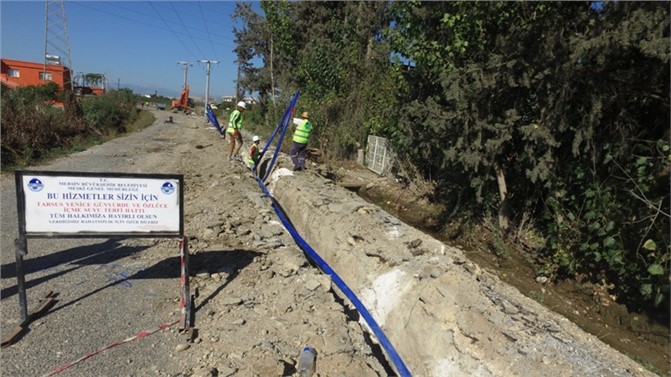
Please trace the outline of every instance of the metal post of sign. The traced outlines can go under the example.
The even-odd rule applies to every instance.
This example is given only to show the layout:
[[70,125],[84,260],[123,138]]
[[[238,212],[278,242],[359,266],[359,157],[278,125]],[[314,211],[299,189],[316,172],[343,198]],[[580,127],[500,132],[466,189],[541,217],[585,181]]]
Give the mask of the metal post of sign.
[[25,278],[23,264],[23,256],[27,254],[27,246],[25,234],[20,234],[19,238],[15,239],[16,251],[15,249],[17,282],[21,321],[26,322],[28,318],[27,300],[25,286]]
[[191,301],[190,292],[189,273],[188,268],[189,264],[188,257],[188,242],[186,238],[183,238],[182,242],[181,255],[180,254],[182,269],[182,288],[181,297],[183,309],[183,329],[188,329],[191,323],[190,318],[190,313]]

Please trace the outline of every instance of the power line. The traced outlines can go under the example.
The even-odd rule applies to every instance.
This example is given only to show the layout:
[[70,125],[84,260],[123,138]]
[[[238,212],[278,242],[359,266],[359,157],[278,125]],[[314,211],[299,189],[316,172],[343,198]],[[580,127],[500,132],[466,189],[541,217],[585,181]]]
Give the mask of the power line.
[[[187,52],[186,58],[191,61],[198,61],[199,57],[210,55],[220,61],[217,51],[228,48],[233,49],[236,45],[234,36],[218,34],[215,31],[223,31],[227,27],[232,27],[231,22],[226,22],[227,14],[223,14],[224,10],[228,9],[228,5],[219,3],[214,7],[209,4],[198,1],[198,11],[192,8],[186,9],[175,5],[169,0],[172,11],[164,8],[163,12],[157,10],[162,6],[157,6],[155,1],[148,1],[150,8],[146,8],[146,4],[137,7],[125,2],[108,2],[98,5],[94,2],[69,2],[94,12],[105,14],[143,26],[138,28],[146,27],[168,33],[173,36],[168,38],[175,48],[174,38]],[[199,43],[208,43],[212,51],[213,55],[203,53],[203,49],[199,47]],[[185,30],[179,30],[180,24]],[[205,70],[204,64],[199,68]],[[186,41],[187,36],[191,42]],[[173,49],[179,51],[181,48]]]
[[188,47],[181,39],[177,33],[171,28],[169,24],[162,16],[154,6],[152,1],[147,2],[149,3],[152,8],[159,16],[170,30],[176,38],[189,53],[193,58],[197,60],[196,56],[193,53]]
[[217,58],[218,59],[214,45],[210,34],[202,7],[201,3],[199,0],[198,4],[202,19],[203,19],[203,23],[205,27],[212,51],[216,59]]
[[[120,5],[125,3],[123,2],[112,2],[108,4],[118,8],[119,8],[135,13],[142,15],[143,17],[147,17],[160,20],[160,18],[148,13],[142,12],[135,9],[130,8]],[[230,39],[229,37],[220,34],[212,33],[213,36],[225,39]],[[190,27],[191,30],[195,30],[199,32],[210,32],[196,27]],[[198,15],[181,10],[180,13],[195,16],[197,17]]]
[[189,30],[184,23],[181,17],[175,8],[175,7],[172,1],[169,2],[173,10],[176,15],[182,26],[185,30],[188,36],[196,47],[201,56],[205,55],[202,51],[198,45],[194,40]]
[[[89,9],[93,11],[106,14],[123,19],[159,30],[169,32],[174,32],[171,29],[149,23],[107,10],[90,6],[89,4],[97,4],[95,3],[77,1],[67,2],[76,6],[77,6]],[[213,33],[210,35],[209,31],[197,28],[191,27],[192,30],[196,30],[204,33],[208,32],[207,39],[200,37],[193,37],[195,39],[212,43],[216,45],[227,47],[234,47],[234,43],[233,39],[224,35]],[[118,2],[110,2],[105,4],[114,6],[121,9],[128,11],[134,15],[138,15],[146,19],[148,18],[162,21],[165,25],[165,20],[160,17],[133,9],[118,5]],[[211,37],[212,36],[217,37],[218,40],[223,42],[214,42]]]

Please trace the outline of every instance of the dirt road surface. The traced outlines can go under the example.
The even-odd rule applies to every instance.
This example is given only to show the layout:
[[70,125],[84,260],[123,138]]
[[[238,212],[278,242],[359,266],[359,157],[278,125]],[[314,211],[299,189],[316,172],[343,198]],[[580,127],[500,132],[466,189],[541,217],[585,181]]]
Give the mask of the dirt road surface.
[[[300,349],[309,345],[317,350],[317,376],[393,376],[394,370],[349,305],[336,291],[330,278],[308,261],[280,222],[246,167],[240,162],[229,162],[225,157],[226,144],[213,129],[208,129],[202,117],[156,111],[157,121],[147,129],[33,169],[37,170],[99,172],[184,174],[185,226],[191,253],[191,287],[198,290],[195,306],[196,339],[189,343],[177,324],[108,349],[110,345],[179,320],[180,263],[178,239],[29,239],[25,263],[29,309],[50,291],[58,293],[56,305],[45,315],[35,320],[16,342],[0,351],[2,376],[280,376],[295,376]],[[18,234],[14,175],[2,176],[1,303],[3,336],[20,322],[13,241]],[[496,356],[515,355],[516,368],[508,374],[486,372],[484,361],[473,357],[457,363],[452,375],[522,375],[535,376],[582,375],[579,368],[570,373],[553,359],[553,355],[533,347],[520,347],[497,351]],[[630,360],[585,333],[587,341],[606,350],[602,353],[576,352],[576,363],[607,365],[599,370],[603,376],[652,375]],[[316,206],[336,202],[328,196],[348,198],[351,193],[318,175],[319,167],[314,166],[294,177],[308,192],[322,192]],[[371,240],[387,231],[375,228],[375,223],[357,225],[357,234],[348,233],[351,223],[329,221],[334,230],[325,240],[336,237],[354,246],[362,239]],[[457,346],[467,353],[473,343],[494,338],[512,348],[536,334],[485,334],[474,331],[470,338],[458,338]],[[526,310],[508,307],[503,315],[537,321],[538,317]],[[517,373],[525,358],[539,360],[544,368]],[[470,320],[467,307],[461,309],[460,327]],[[277,169],[290,166],[286,155],[278,160]],[[424,360],[405,360],[411,366],[428,362]],[[169,115],[173,115],[174,124],[162,123]],[[589,360],[596,355],[607,355],[605,360]],[[432,314],[426,311],[420,318],[431,320]],[[424,297],[428,302],[440,299],[434,295]],[[503,325],[511,320],[501,317],[496,322]],[[243,152],[251,145],[248,134]],[[459,256],[459,265],[471,266]],[[349,266],[354,272],[366,266]],[[454,266],[438,269],[449,272]],[[432,269],[424,278],[435,275]],[[375,260],[385,257],[372,254]]]

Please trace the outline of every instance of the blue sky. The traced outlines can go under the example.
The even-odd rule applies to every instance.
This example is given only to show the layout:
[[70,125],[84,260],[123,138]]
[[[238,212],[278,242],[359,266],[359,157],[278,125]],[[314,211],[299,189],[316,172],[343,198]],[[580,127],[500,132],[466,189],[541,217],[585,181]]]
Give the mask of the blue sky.
[[[206,82],[206,65],[198,60],[218,60],[218,64],[211,65],[209,93],[211,98],[218,102],[221,96],[234,94],[237,69],[235,64],[233,22],[230,16],[236,7],[234,1],[122,1],[64,1],[73,73],[100,73],[105,74],[111,87],[128,87],[141,94],[152,94],[156,91],[160,94],[174,97],[181,92],[184,80],[184,67],[178,61],[187,61],[194,65],[188,67],[187,79],[191,92],[191,96],[204,97]],[[9,59],[43,62],[45,50],[45,1],[14,1],[0,0],[0,56]],[[50,14],[54,14],[52,10],[59,2],[50,1]],[[259,2],[253,2],[255,10],[259,11]]]

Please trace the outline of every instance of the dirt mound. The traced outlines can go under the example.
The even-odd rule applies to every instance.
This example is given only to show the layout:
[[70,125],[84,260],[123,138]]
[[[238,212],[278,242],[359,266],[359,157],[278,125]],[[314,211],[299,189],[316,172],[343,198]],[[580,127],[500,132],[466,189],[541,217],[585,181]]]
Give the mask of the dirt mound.
[[[464,238],[464,229],[435,224],[435,220],[445,210],[442,206],[429,202],[421,190],[412,191],[407,183],[392,178],[382,177],[354,162],[334,162],[326,171],[330,172],[340,184],[350,189],[366,200],[379,206],[405,222],[422,230],[450,245],[463,249],[467,257],[485,270],[517,288],[526,296],[571,320],[584,330],[651,369],[663,375],[671,375],[671,355],[668,323],[661,323],[640,312],[636,312],[617,302],[604,284],[573,280],[568,280],[556,283],[536,278],[536,270],[524,251],[517,245],[511,245],[506,255],[498,255],[494,249],[493,232],[482,227],[472,230],[473,236]],[[455,235],[463,236],[455,242]],[[463,241],[470,238],[471,242]]]
[[411,371],[420,376],[499,376],[503,375],[556,376],[606,375],[615,376],[647,376],[652,374],[636,363],[581,330],[567,319],[548,310],[467,259],[461,250],[451,247],[403,223],[388,213],[333,185],[332,180],[304,171],[296,176],[279,169],[271,179],[270,190],[301,234],[359,297],[376,319]]

